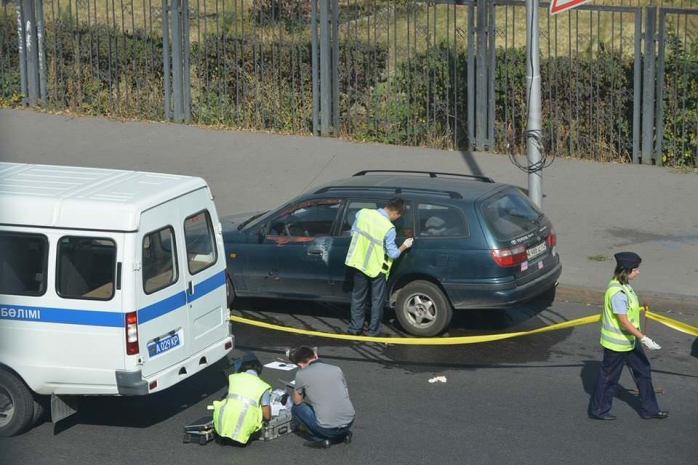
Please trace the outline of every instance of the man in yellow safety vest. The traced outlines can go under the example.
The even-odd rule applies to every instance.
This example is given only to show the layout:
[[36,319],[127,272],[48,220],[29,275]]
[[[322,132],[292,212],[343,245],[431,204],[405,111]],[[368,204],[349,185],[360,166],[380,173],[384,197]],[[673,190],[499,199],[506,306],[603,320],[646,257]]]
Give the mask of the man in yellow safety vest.
[[406,210],[406,205],[403,199],[397,197],[390,200],[382,209],[362,209],[357,214],[351,230],[352,238],[345,264],[354,269],[353,287],[351,309],[351,321],[348,328],[348,333],[358,335],[362,331],[370,287],[371,316],[367,336],[379,336],[385,300],[386,282],[393,260],[399,257],[401,253],[412,246],[413,238],[407,238],[399,248],[395,245],[396,231],[392,223],[402,216]]
[[242,444],[246,444],[254,434],[262,428],[262,422],[271,418],[270,398],[271,394],[271,386],[259,378],[262,370],[262,364],[256,358],[245,372],[230,374],[229,379],[228,396],[221,401],[213,401],[214,410],[213,414],[214,428],[219,436],[231,439]]

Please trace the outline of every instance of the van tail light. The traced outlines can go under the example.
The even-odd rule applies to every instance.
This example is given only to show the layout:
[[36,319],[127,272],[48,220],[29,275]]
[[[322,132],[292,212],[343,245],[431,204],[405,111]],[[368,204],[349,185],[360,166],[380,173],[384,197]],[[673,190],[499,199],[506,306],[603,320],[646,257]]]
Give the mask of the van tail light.
[[506,267],[515,266],[527,260],[526,249],[524,245],[516,245],[518,246],[500,249],[491,249],[490,251],[493,258],[498,265],[502,267]]
[[126,314],[125,326],[126,348],[127,355],[134,355],[139,353],[138,329],[137,316],[137,312],[131,312]]
[[548,247],[551,248],[555,246],[557,241],[556,240],[556,233],[554,227],[550,226],[547,241]]

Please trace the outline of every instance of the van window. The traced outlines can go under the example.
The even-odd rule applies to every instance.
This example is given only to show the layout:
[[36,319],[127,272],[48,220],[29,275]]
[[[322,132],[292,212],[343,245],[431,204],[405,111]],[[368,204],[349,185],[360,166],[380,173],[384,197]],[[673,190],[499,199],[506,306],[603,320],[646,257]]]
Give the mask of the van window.
[[211,219],[209,212],[205,210],[187,218],[184,224],[184,229],[189,271],[192,275],[202,271],[216,263],[217,259],[217,249]]
[[178,278],[178,270],[176,258],[176,247],[173,227],[169,226],[146,235],[143,240],[142,257],[143,266],[142,267],[143,289],[147,295],[165,288],[176,282]]
[[0,232],[0,294],[41,296],[46,290],[48,247],[47,239],[44,235],[32,234],[24,234]]
[[62,298],[79,299],[110,300],[114,294],[114,286],[116,262],[116,246],[114,241],[110,239],[86,237],[65,236],[60,239],[58,243],[57,276],[57,292]]
[[445,206],[429,204],[420,204],[417,209],[418,219],[418,233],[420,237],[464,237],[468,235],[468,229],[462,214],[456,208]]

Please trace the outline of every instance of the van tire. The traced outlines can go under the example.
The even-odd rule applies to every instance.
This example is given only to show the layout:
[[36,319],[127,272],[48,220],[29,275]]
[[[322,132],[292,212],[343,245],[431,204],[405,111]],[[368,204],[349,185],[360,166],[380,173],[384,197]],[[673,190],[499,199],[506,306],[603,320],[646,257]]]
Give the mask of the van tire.
[[397,318],[404,330],[413,335],[427,337],[435,336],[443,332],[449,325],[452,319],[453,311],[449,301],[439,287],[427,281],[415,281],[408,284],[399,292],[395,310]]
[[32,422],[31,423],[32,427],[37,426],[42,423],[45,418],[45,414],[47,410],[47,400],[46,396],[34,395],[33,410]]
[[34,399],[31,392],[24,382],[13,374],[7,371],[0,369],[0,437],[10,437],[21,433],[32,426],[32,422],[34,418]]

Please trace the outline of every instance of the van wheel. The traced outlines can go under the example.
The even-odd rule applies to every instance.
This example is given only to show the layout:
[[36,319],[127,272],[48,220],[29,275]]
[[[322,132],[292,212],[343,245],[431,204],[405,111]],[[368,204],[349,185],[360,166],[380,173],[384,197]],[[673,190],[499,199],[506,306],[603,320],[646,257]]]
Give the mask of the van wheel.
[[396,315],[401,325],[407,332],[416,336],[436,336],[445,330],[450,323],[453,312],[450,304],[441,290],[435,285],[426,281],[415,281],[405,286],[399,293],[396,306]]
[[47,408],[47,400],[46,396],[35,395],[34,398],[33,407],[32,426],[37,426],[43,422]]
[[23,432],[32,425],[34,413],[34,400],[31,392],[21,380],[9,372],[0,370],[0,437],[9,437]]

